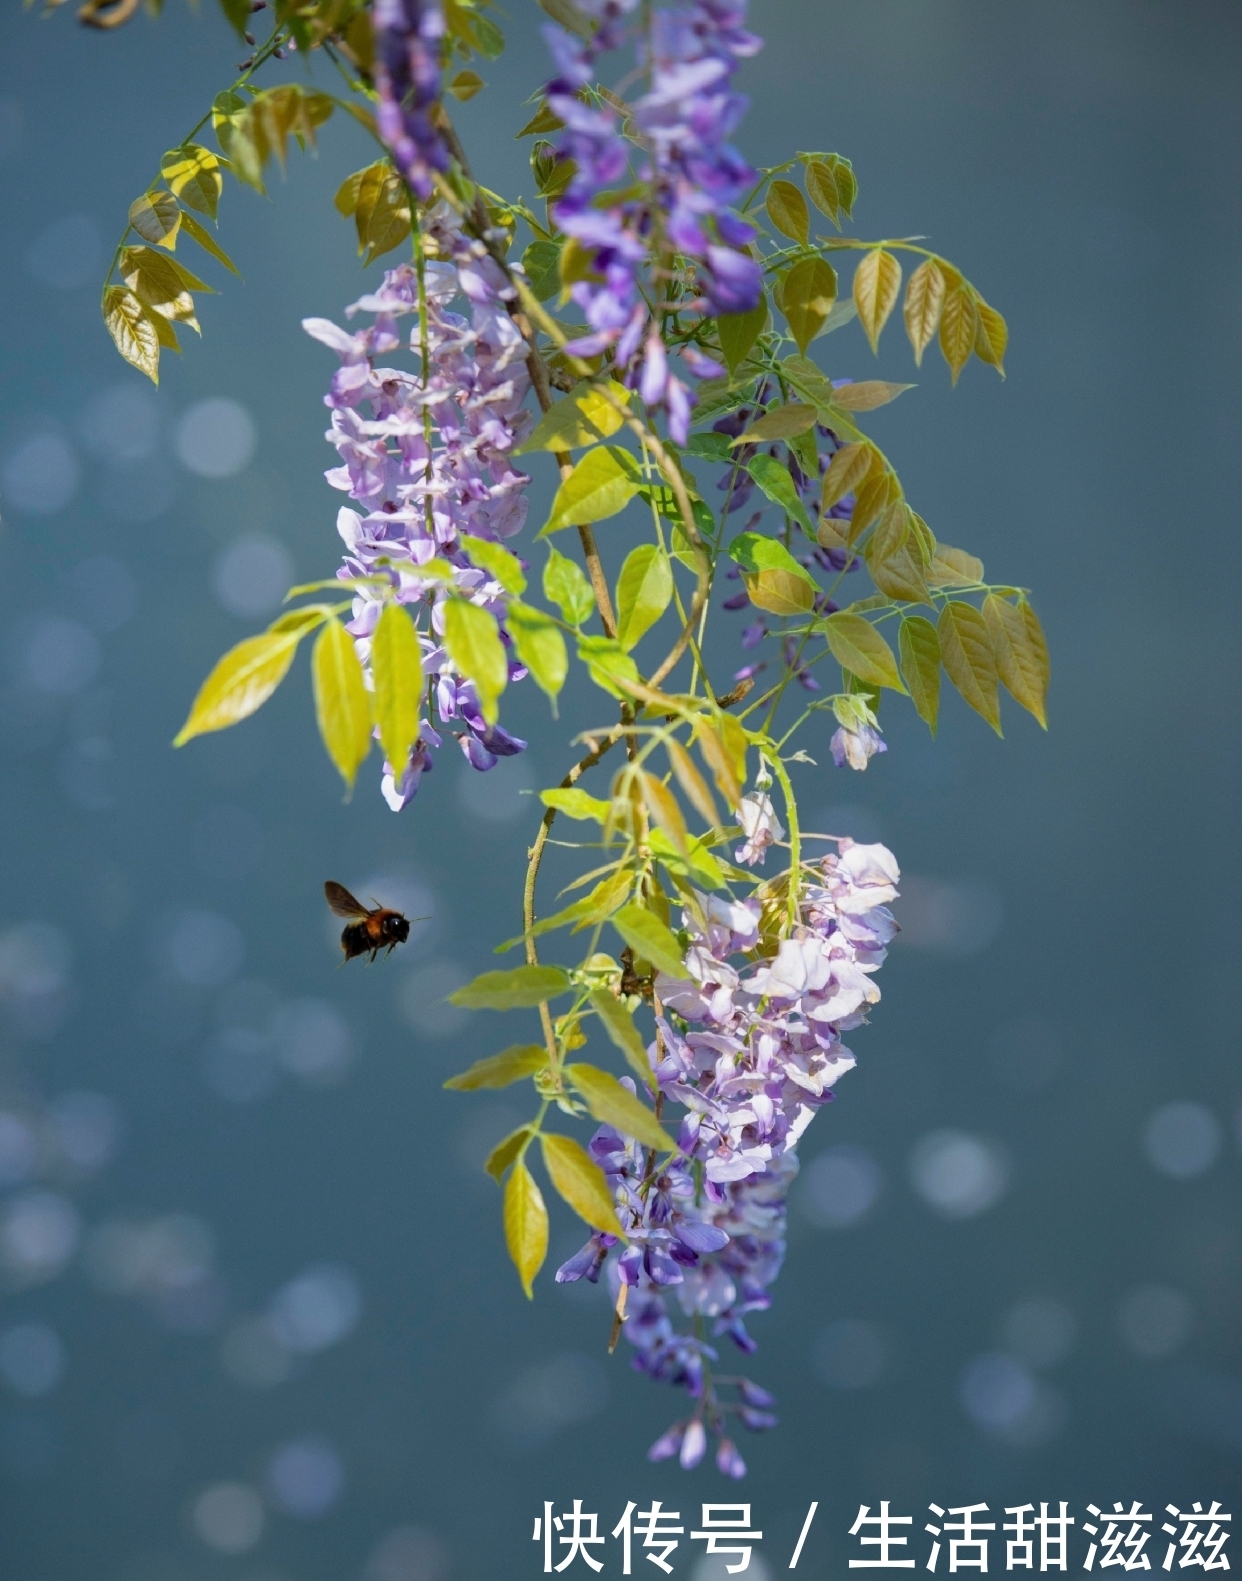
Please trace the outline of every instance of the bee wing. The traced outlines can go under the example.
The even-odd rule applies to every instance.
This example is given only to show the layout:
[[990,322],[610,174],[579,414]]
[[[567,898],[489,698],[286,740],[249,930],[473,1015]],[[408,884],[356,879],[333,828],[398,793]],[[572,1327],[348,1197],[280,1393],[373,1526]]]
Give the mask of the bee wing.
[[333,881],[326,881],[324,885],[325,896],[331,911],[340,916],[351,918],[362,918],[368,915],[368,908],[364,906],[342,885]]

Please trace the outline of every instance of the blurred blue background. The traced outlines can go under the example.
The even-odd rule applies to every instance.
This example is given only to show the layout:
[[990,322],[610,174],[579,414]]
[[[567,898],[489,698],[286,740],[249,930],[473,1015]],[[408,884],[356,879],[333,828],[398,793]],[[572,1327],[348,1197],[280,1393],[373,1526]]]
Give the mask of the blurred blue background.
[[[766,1535],[755,1571],[783,1569],[809,1499],[822,1501],[800,1570],[844,1574],[857,1504],[889,1498],[920,1532],[929,1502],[1141,1501],[1148,1510],[1239,1496],[1242,1425],[1238,870],[1239,116],[1242,17],[1228,4],[780,1],[753,10],[768,47],[744,72],[755,103],[741,141],[756,162],[829,147],[855,160],[860,235],[927,233],[1010,319],[1009,382],[973,364],[955,392],[937,355],[915,376],[898,325],[888,330],[879,372],[920,385],[873,425],[937,536],[980,552],[992,576],[1032,586],[1053,647],[1050,734],[1009,706],[1003,743],[953,698],[935,744],[902,706],[885,709],[890,751],[863,777],[836,770],[813,732],[799,790],[813,825],[891,844],[905,872],[902,926],[854,1072],[809,1134],[791,1211],[789,1259],[749,1371],[781,1396],[780,1432],[746,1442],[746,1491],[643,1459],[679,1402],[605,1354],[606,1298],[544,1278],[528,1306],[502,1252],[498,1193],[479,1163],[522,1113],[515,1098],[445,1094],[439,1083],[514,1031],[440,1003],[518,924],[518,877],[537,816],[525,791],[558,778],[598,700],[575,696],[554,728],[531,686],[505,704],[533,751],[476,777],[448,752],[402,817],[380,802],[373,760],[350,806],[314,738],[304,665],[258,719],[174,754],[168,743],[213,658],[268,617],[289,581],[330,574],[338,557],[321,400],[331,360],[298,326],[359,296],[364,281],[331,194],[370,154],[358,127],[333,123],[266,200],[228,186],[220,231],[246,282],[205,263],[204,339],[165,359],[158,393],[116,358],[98,320],[98,282],[129,202],[233,72],[238,49],[210,4],[101,36],[9,7],[0,26],[0,563],[5,591],[0,708],[5,877],[0,906],[0,1569],[6,1581],[453,1581],[540,1570],[532,1516],[581,1496],[609,1530],[627,1500],[659,1498],[696,1521],[699,1501],[747,1497]],[[517,107],[545,72],[533,5],[510,14],[511,50],[459,119],[483,180],[530,192]],[[392,961],[340,972],[319,886],[329,875],[429,918]],[[854,327],[818,347],[835,377],[873,369]],[[576,1224],[554,1210],[552,1265],[580,1242]]]

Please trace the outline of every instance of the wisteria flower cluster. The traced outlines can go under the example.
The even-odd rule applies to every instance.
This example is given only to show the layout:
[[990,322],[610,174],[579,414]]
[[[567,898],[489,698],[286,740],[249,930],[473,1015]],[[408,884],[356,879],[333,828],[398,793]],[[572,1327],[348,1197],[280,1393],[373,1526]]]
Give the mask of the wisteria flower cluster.
[[[880,997],[875,978],[896,931],[897,862],[886,848],[803,829],[794,780],[816,789],[840,767],[863,771],[888,749],[879,716],[903,696],[935,734],[943,681],[998,731],[1001,687],[1043,725],[1049,672],[1044,636],[1025,589],[987,583],[979,559],[938,539],[869,430],[872,415],[911,386],[857,376],[860,345],[829,337],[857,323],[873,351],[898,304],[917,364],[935,339],[955,383],[971,359],[1002,371],[1006,323],[953,263],[916,241],[867,240],[851,234],[858,185],[848,158],[814,150],[759,170],[735,147],[747,101],[738,83],[762,42],[746,27],[745,0],[544,0],[550,68],[523,127],[542,209],[484,186],[455,130],[449,104],[484,90],[477,66],[504,48],[486,0],[337,0],[329,7],[276,10],[273,31],[131,209],[102,304],[117,349],[153,377],[204,284],[169,255],[179,234],[229,263],[212,233],[226,173],[262,190],[265,170],[341,110],[375,134],[377,156],[336,193],[366,265],[403,248],[338,321],[310,316],[303,326],[339,359],[326,396],[344,555],[335,575],[295,591],[299,601],[223,657],[201,687],[177,744],[248,717],[275,691],[307,638],[320,734],[348,789],[379,739],[382,795],[405,816],[447,734],[482,772],[526,746],[500,720],[506,688],[528,676],[553,704],[574,676],[599,707],[572,743],[562,779],[544,790],[512,929],[521,964],[485,972],[451,997],[458,1006],[528,1017],[528,1039],[479,1060],[447,1083],[464,1092],[531,1084],[531,1117],[498,1143],[485,1166],[503,1190],[503,1238],[528,1297],[547,1257],[550,1215],[535,1168],[590,1234],[556,1279],[601,1281],[611,1294],[610,1350],[625,1337],[638,1370],[687,1391],[688,1407],[649,1452],[697,1465],[714,1435],[720,1472],[745,1474],[735,1430],[774,1427],[774,1397],[760,1381],[720,1370],[722,1344],[751,1355],[785,1252],[786,1203],[806,1128],[856,1061],[850,1041]],[[706,657],[715,607],[746,613],[740,667],[714,677]],[[552,830],[582,865],[557,909],[543,905],[539,882]],[[546,521],[528,530],[528,483],[542,468],[556,489]],[[340,74],[337,95],[295,80],[315,50]],[[286,78],[260,86],[254,74],[281,60]],[[209,118],[220,154],[195,139]]]

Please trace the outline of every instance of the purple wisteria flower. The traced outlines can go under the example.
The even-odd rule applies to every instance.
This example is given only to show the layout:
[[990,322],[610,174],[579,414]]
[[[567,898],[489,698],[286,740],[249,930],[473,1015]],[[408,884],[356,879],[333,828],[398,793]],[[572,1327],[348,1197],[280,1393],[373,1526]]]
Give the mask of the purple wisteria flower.
[[[386,597],[427,611],[421,637],[424,674],[431,678],[438,721],[452,730],[472,767],[485,770],[527,744],[483,718],[474,684],[456,672],[442,644],[444,603],[450,591],[441,570],[424,569],[433,560],[451,567],[451,591],[485,608],[497,618],[505,644],[505,592],[494,578],[472,565],[462,546],[470,536],[501,542],[517,533],[525,522],[527,475],[514,467],[513,452],[534,421],[523,405],[529,386],[525,343],[504,305],[513,289],[481,244],[466,239],[447,205],[439,204],[424,216],[424,230],[437,246],[440,259],[424,264],[428,366],[418,374],[375,361],[402,348],[398,319],[415,316],[409,349],[420,348],[418,272],[408,263],[386,272],[381,286],[345,310],[375,315],[368,328],[350,332],[325,319],[304,319],[306,332],[335,350],[341,361],[324,402],[333,410],[328,437],[343,461],[324,475],[360,507],[340,509],[337,526],[346,551],[340,577],[382,576],[387,586],[356,590],[350,625],[364,670],[368,670],[370,639]],[[384,766],[383,795],[395,811],[411,800],[443,739],[427,717],[407,763]],[[459,295],[467,299],[469,318],[449,308]],[[508,677],[517,681],[527,672],[511,657]]]
[[[610,1182],[628,1245],[615,1256],[616,1237],[598,1234],[557,1271],[558,1282],[598,1278],[606,1265],[615,1294],[624,1291],[625,1335],[635,1350],[634,1366],[655,1379],[685,1389],[693,1403],[691,1418],[675,1423],[648,1451],[653,1461],[678,1456],[683,1467],[696,1465],[706,1452],[707,1428],[719,1434],[718,1468],[728,1476],[745,1475],[744,1461],[723,1429],[730,1414],[751,1432],[776,1426],[772,1396],[748,1379],[713,1379],[714,1340],[727,1336],[745,1355],[757,1348],[744,1320],[766,1307],[785,1254],[786,1197],[798,1167],[796,1145],[818,1109],[833,1099],[833,1086],[856,1062],[840,1035],[861,1024],[880,994],[873,980],[897,928],[888,905],[898,895],[899,867],[887,848],[842,839],[801,894],[798,925],[773,957],[759,959],[761,902],[699,895],[681,919],[690,936],[685,978],[656,977],[658,1036],[647,1052],[661,1096],[684,1108],[674,1156],[660,1167],[643,1147],[606,1126],[596,1132],[589,1149]],[[737,1400],[723,1402],[718,1389],[726,1381],[736,1390]],[[677,1329],[678,1313],[696,1324],[694,1333]]]
[[[649,33],[638,41],[639,64],[649,75],[649,90],[634,103],[626,138],[617,106],[594,91],[595,63],[602,54],[620,47],[638,0],[584,0],[582,8],[598,25],[585,41],[551,24],[544,29],[557,69],[545,92],[549,106],[565,124],[557,151],[576,168],[552,211],[556,223],[590,255],[590,276],[574,283],[571,294],[586,318],[587,332],[570,346],[577,355],[594,356],[611,348],[617,366],[650,408],[665,410],[672,438],[684,444],[694,397],[671,367],[659,319],[650,317],[639,279],[650,251],[694,258],[699,296],[679,304],[683,311],[742,313],[757,305],[762,283],[761,265],[746,249],[756,233],[733,211],[755,179],[755,172],[728,142],[748,104],[730,83],[738,62],[761,48],[761,41],[743,28],[744,0],[705,0],[652,12]],[[682,358],[694,378],[718,377],[725,369],[695,348],[687,348]]]
[[390,151],[399,171],[421,200],[426,201],[433,191],[433,172],[448,169],[448,148],[432,117],[440,95],[441,44],[446,26],[440,0],[376,0],[372,13],[375,36],[374,76],[378,96],[377,123],[381,139]]

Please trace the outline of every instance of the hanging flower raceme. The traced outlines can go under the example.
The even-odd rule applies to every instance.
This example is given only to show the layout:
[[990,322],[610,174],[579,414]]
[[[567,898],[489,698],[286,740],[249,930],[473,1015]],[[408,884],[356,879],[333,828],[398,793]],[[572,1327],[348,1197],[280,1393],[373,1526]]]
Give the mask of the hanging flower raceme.
[[[608,1178],[629,1244],[609,1264],[613,1285],[626,1288],[624,1333],[635,1348],[635,1368],[686,1390],[695,1403],[690,1421],[677,1423],[652,1447],[652,1459],[680,1455],[682,1465],[695,1465],[706,1451],[705,1427],[721,1436],[717,1464],[727,1475],[743,1475],[745,1464],[723,1429],[732,1413],[751,1431],[776,1425],[771,1397],[747,1379],[730,1380],[738,1398],[724,1402],[710,1373],[718,1352],[704,1339],[677,1330],[670,1301],[688,1319],[711,1319],[713,1339],[726,1335],[746,1354],[756,1349],[744,1319],[770,1305],[769,1289],[784,1262],[787,1191],[797,1171],[796,1145],[819,1108],[832,1100],[833,1086],[856,1062],[840,1035],[861,1024],[880,994],[873,980],[897,928],[887,905],[897,897],[898,865],[886,847],[842,840],[802,891],[798,925],[773,956],[760,957],[762,908],[759,898],[736,902],[705,895],[681,919],[690,937],[684,978],[656,977],[658,1037],[647,1053],[662,1097],[684,1107],[676,1155],[660,1169],[637,1143],[604,1126],[595,1134],[590,1151]],[[737,859],[753,863],[783,834],[767,795],[752,793],[739,816],[748,841]],[[617,1240],[599,1233],[557,1272],[558,1281],[597,1280]]]
[[429,199],[433,188],[433,172],[446,170],[449,162],[446,143],[433,118],[440,94],[440,56],[446,21],[439,0],[376,0],[373,11],[375,42],[374,75],[378,97],[377,124],[381,139],[390,151],[399,171],[421,200]]
[[[548,105],[566,125],[557,149],[576,169],[551,212],[558,226],[584,251],[589,267],[570,289],[587,322],[587,333],[570,344],[576,355],[592,356],[611,349],[614,362],[650,408],[665,410],[673,439],[684,444],[694,397],[669,364],[659,321],[650,319],[638,282],[652,246],[666,269],[675,253],[695,260],[698,295],[679,301],[680,310],[713,314],[746,312],[759,302],[762,268],[746,249],[756,233],[733,212],[755,179],[755,172],[728,142],[748,103],[730,84],[738,60],[759,50],[762,41],[742,28],[745,4],[714,0],[654,12],[649,40],[639,40],[639,64],[649,69],[650,90],[635,103],[625,131],[617,105],[593,89],[597,57],[625,42],[626,16],[636,10],[636,0],[595,0],[583,7],[599,24],[586,41],[550,24],[544,28],[558,71],[545,89]],[[694,347],[685,347],[681,356],[694,377],[716,377],[726,370]],[[608,194],[620,186],[627,194],[610,202]]]
[[[497,620],[507,648],[505,590],[469,557],[471,538],[501,542],[517,533],[525,522],[527,476],[514,466],[513,453],[533,421],[522,405],[529,387],[525,344],[504,305],[513,290],[483,247],[465,237],[445,205],[425,215],[425,235],[439,253],[423,265],[426,330],[419,321],[419,270],[408,263],[386,272],[382,285],[347,309],[346,316],[373,314],[371,325],[352,333],[323,318],[304,320],[306,332],[332,348],[342,360],[325,399],[333,418],[326,436],[342,460],[324,475],[358,506],[339,511],[337,527],[347,549],[340,577],[381,577],[385,585],[356,590],[350,631],[366,671],[372,634],[386,598],[426,611],[420,629],[424,674],[432,680],[438,722],[455,733],[466,757],[476,769],[490,769],[500,757],[522,751],[527,744],[486,720],[474,685],[456,670],[443,645],[445,601],[451,592],[487,609]],[[384,765],[383,793],[396,811],[412,798],[442,737],[427,717],[407,763]],[[376,361],[404,347],[398,320],[414,317],[408,347],[419,355],[425,340],[427,363],[417,374]],[[449,306],[461,295],[469,306],[469,318]],[[509,679],[526,674],[511,657]]]

